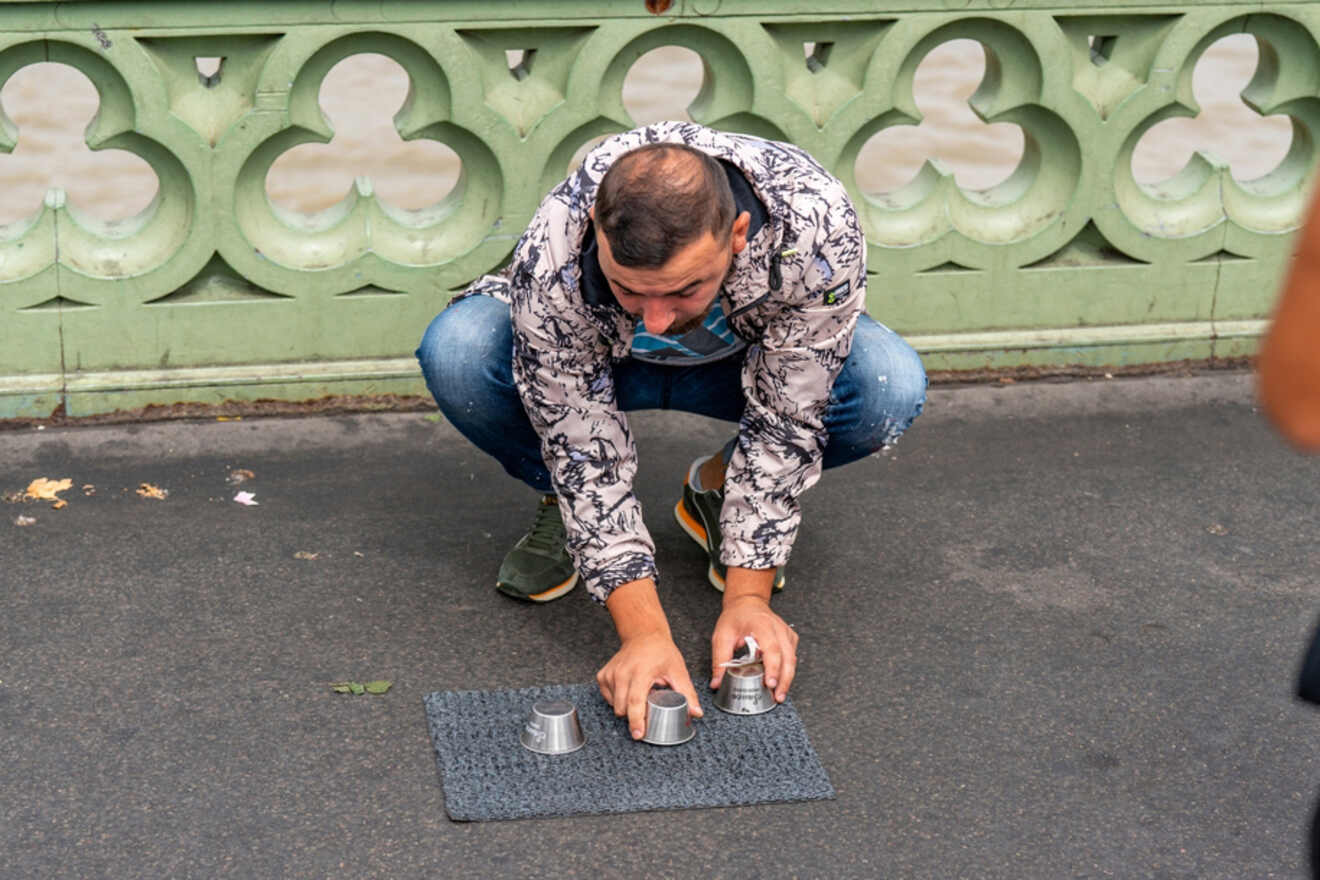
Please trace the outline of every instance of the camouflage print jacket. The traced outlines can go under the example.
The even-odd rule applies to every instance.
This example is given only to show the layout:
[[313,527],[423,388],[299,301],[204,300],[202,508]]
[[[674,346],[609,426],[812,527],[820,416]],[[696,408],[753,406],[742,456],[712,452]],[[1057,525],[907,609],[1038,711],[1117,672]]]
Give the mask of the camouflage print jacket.
[[797,146],[722,132],[689,123],[663,122],[611,137],[589,152],[582,166],[545,197],[502,275],[485,276],[463,294],[482,293],[510,302],[514,334],[513,370],[526,410],[538,434],[566,524],[570,551],[592,597],[602,603],[616,586],[656,574],[653,545],[633,489],[637,455],[625,415],[617,409],[611,361],[628,357],[636,320],[613,303],[592,305],[581,294],[579,256],[597,185],[616,156],[650,142],[682,142],[738,166],[768,211],[769,219],[735,258],[721,293],[730,325],[748,344],[740,378],[746,401],[735,452],[728,466],[721,522],[723,563],[757,570],[785,564],[800,523],[798,496],[819,479],[825,435],[822,420],[834,380],[850,350],[855,323],[865,304],[865,243],[854,208],[842,184]]

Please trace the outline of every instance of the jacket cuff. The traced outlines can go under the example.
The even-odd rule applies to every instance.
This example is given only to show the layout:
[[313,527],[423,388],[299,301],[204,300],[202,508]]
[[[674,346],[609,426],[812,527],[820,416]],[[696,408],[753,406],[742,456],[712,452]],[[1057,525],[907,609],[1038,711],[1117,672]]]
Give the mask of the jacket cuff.
[[653,556],[646,553],[632,552],[598,563],[593,563],[580,566],[579,572],[585,582],[588,593],[594,601],[603,605],[613,591],[624,584],[637,580],[649,578],[658,583],[658,573]]
[[723,565],[758,570],[782,567],[787,563],[797,531],[796,524],[787,530],[777,530],[776,539],[772,546],[740,538],[725,532],[722,537],[720,560]]

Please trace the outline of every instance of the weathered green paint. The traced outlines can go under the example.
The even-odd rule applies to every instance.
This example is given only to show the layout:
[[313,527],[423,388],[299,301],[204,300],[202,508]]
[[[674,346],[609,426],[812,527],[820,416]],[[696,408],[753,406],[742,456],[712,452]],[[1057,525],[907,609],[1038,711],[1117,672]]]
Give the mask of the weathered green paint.
[[[640,55],[663,44],[691,47],[707,62],[707,82],[689,113],[699,122],[799,142],[850,185],[870,238],[870,311],[914,340],[932,370],[1055,364],[1129,365],[1250,353],[1261,331],[1310,185],[1320,127],[1320,4],[1112,3],[1082,6],[1008,0],[912,0],[899,6],[847,0],[822,3],[682,0],[658,17],[636,2],[109,2],[0,2],[0,83],[34,61],[59,61],[83,71],[98,88],[102,109],[86,134],[90,147],[129,149],[150,164],[160,179],[160,195],[141,216],[115,225],[78,218],[55,190],[31,223],[0,229],[0,417],[47,414],[62,402],[72,415],[164,402],[422,391],[410,353],[426,323],[465,282],[501,264],[542,196],[588,140],[633,126],[620,100],[623,78]],[[362,179],[330,215],[299,218],[271,207],[264,180],[273,161],[294,145],[333,137],[316,102],[321,80],[334,63],[362,51],[392,56],[412,77],[411,98],[394,120],[402,137],[441,140],[461,156],[465,173],[452,194],[428,212],[401,213],[378,201]],[[988,52],[988,74],[970,103],[983,120],[1018,124],[1027,136],[1025,157],[1009,180],[987,192],[967,192],[933,162],[907,187],[880,200],[857,192],[852,170],[859,150],[877,130],[920,122],[911,87],[918,63],[933,47],[953,38],[978,39]],[[1159,188],[1142,187],[1131,177],[1131,154],[1142,134],[1165,117],[1197,113],[1191,87],[1194,64],[1213,41],[1237,31],[1255,35],[1264,59],[1243,98],[1262,115],[1286,113],[1295,124],[1292,152],[1272,175],[1244,185],[1208,156]],[[503,53],[536,48],[530,73],[515,78]],[[204,82],[194,65],[196,56],[225,58],[218,76]],[[0,150],[12,150],[17,133],[0,117]],[[1089,42],[1094,35],[1111,37],[1095,61]],[[803,43],[832,44],[808,62]]]

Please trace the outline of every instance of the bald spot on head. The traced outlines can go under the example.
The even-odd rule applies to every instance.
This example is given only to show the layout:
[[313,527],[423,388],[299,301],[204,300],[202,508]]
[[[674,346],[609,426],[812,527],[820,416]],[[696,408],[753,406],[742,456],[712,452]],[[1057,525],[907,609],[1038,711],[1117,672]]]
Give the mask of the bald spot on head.
[[727,241],[734,216],[735,205],[726,174],[717,159],[683,144],[650,144],[631,151],[618,158],[604,176],[598,189],[593,219],[608,240],[616,261],[621,265],[648,268],[663,265],[679,249],[709,231],[718,242]]
[[667,188],[675,195],[695,195],[705,186],[705,166],[702,160],[704,155],[690,149],[671,144],[656,144],[630,151],[619,158],[607,173],[618,177],[617,185],[624,188],[646,187],[649,181],[663,179]]

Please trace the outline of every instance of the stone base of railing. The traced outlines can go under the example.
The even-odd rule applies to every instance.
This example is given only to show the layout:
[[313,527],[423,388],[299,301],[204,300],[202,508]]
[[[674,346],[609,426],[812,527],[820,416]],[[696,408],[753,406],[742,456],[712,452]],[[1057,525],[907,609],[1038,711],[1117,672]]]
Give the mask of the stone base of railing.
[[[57,412],[76,418],[171,403],[227,404],[262,400],[313,401],[332,396],[375,398],[381,395],[415,396],[427,394],[413,357],[91,372],[0,377],[0,418],[43,419]],[[1009,373],[1027,368],[1131,369],[1175,362],[1233,360],[1253,355],[1267,322],[1249,321],[1176,323],[908,336],[930,371],[955,380],[959,375]]]

